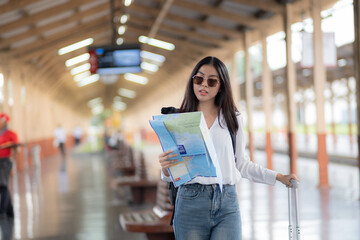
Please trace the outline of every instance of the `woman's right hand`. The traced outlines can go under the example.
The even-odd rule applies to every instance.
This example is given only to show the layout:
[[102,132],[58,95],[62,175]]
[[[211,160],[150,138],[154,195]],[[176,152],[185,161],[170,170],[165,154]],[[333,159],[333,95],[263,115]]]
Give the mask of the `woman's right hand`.
[[170,167],[174,165],[178,160],[179,159],[169,160],[168,159],[178,156],[178,154],[170,154],[174,151],[173,150],[169,150],[164,152],[159,155],[159,162],[162,169],[165,175],[165,176],[169,177],[170,175],[168,169]]

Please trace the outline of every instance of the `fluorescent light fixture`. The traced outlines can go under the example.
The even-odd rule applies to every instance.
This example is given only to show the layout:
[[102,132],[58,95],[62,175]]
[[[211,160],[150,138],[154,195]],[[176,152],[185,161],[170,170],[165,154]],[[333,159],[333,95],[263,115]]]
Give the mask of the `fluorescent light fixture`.
[[124,0],[124,5],[127,7],[131,5],[132,1],[133,0]]
[[91,75],[90,71],[86,71],[86,72],[81,73],[74,76],[74,81],[77,82],[78,82],[83,79],[90,76]]
[[121,25],[118,29],[118,33],[119,35],[123,35],[125,33],[126,29],[126,27],[122,25],[122,27]]
[[156,62],[162,63],[167,59],[162,55],[161,55],[153,53],[146,51],[142,50],[140,54],[142,58],[149,59],[147,60],[152,60]]
[[124,76],[124,77],[126,80],[141,84],[145,85],[146,84],[148,83],[148,79],[145,77],[129,73],[126,73]]
[[116,41],[117,45],[119,45],[123,44],[124,40],[124,39],[120,37],[120,39],[119,37]]
[[122,88],[121,87],[118,91],[118,93],[119,95],[127,98],[131,98],[132,99],[136,97],[136,92],[128,89]]
[[129,18],[129,15],[125,14],[121,16],[120,21],[121,24],[125,24]]
[[121,111],[125,110],[127,105],[125,104],[127,103],[121,102],[114,102],[112,106],[113,106],[114,109]]
[[88,70],[90,69],[90,63],[86,63],[86,64],[81,65],[72,69],[71,69],[70,73],[72,74],[70,75],[75,75]]
[[99,105],[97,106],[92,108],[91,110],[94,115],[96,115],[102,113],[104,109],[103,105]]
[[86,61],[90,58],[90,54],[89,53],[85,53],[85,54],[80,55],[76,57],[70,59],[65,62],[65,65],[68,67],[75,65],[82,62]]
[[65,47],[58,50],[58,55],[63,55],[67,53],[71,52],[84,47],[92,44],[93,42],[93,38],[89,38],[84,40],[70,45]]
[[88,101],[88,105],[89,107],[93,107],[99,104],[101,104],[102,100],[102,98],[100,97],[96,97],[98,98],[95,98],[91,100]]
[[175,45],[174,44],[159,40],[153,38],[149,38],[145,36],[141,36],[137,39],[142,43],[147,44],[164,49],[169,50],[171,50],[170,51],[175,49]]
[[157,72],[159,68],[158,67],[157,65],[146,62],[142,62],[141,64],[141,68],[144,70],[146,70],[152,72]]
[[81,87],[95,82],[99,80],[100,78],[101,77],[97,74],[93,74],[95,75],[92,75],[83,79],[77,83],[78,87]]

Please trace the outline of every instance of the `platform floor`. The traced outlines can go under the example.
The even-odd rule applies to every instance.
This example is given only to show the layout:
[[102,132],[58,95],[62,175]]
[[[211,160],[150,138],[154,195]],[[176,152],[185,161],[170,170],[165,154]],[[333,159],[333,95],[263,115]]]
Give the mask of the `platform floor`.
[[[118,222],[118,214],[147,206],[129,206],[125,189],[114,190],[110,188],[107,165],[102,154],[73,154],[67,157],[66,162],[62,162],[60,158],[56,157],[44,160],[41,169],[33,169],[14,175],[11,182],[11,188],[15,210],[15,221],[12,223],[1,218],[0,225],[3,234],[1,239],[78,239],[95,240],[110,239],[141,240],[146,239],[144,234],[127,233],[122,230]],[[360,203],[351,190],[341,187],[333,187],[329,189],[318,189],[315,182],[304,176],[299,189],[301,239],[308,240],[360,240]],[[239,200],[241,212],[243,229],[243,240],[284,240],[288,238],[287,188],[278,183],[273,187],[260,184],[256,184],[243,180],[238,186]],[[256,155],[257,159],[265,158],[263,153],[257,151]],[[276,156],[280,165],[285,156]],[[342,176],[346,181],[346,175]]]

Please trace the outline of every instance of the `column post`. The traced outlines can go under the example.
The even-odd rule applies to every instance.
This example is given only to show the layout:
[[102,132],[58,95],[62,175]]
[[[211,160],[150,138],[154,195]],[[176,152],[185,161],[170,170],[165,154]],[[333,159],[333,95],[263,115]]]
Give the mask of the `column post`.
[[290,156],[290,172],[296,174],[297,170],[296,165],[297,156],[296,143],[295,131],[296,125],[296,106],[294,98],[294,95],[296,91],[296,72],[295,65],[292,59],[291,47],[292,43],[292,37],[291,26],[293,15],[293,8],[291,4],[286,4],[286,9],[284,21],[286,39],[286,58],[287,62],[286,69],[287,101],[288,130],[289,158]]
[[265,150],[267,158],[267,168],[271,169],[273,168],[272,157],[273,150],[271,141],[272,123],[272,100],[273,90],[272,75],[268,65],[267,56],[267,47],[266,36],[265,32],[262,35],[262,53],[263,57],[262,68],[262,94],[263,98],[264,110],[266,121],[265,119],[266,143]]
[[323,188],[329,187],[328,176],[328,157],[326,145],[326,131],[325,112],[324,105],[325,103],[324,92],[326,80],[326,69],[324,65],[323,58],[323,45],[322,41],[321,18],[321,0],[312,0],[312,10],[314,30],[313,35],[314,69],[314,88],[316,97],[315,101],[316,105],[316,114],[317,118],[316,125],[317,129],[318,149],[317,157],[319,166],[319,187]]
[[253,132],[252,115],[253,103],[252,105],[253,93],[253,82],[251,70],[250,55],[249,56],[250,38],[250,33],[246,30],[244,36],[244,40],[245,48],[244,46],[245,58],[245,72],[246,94],[247,111],[248,119],[248,136],[249,140],[248,141],[248,145],[250,156],[250,160],[254,162],[254,158],[253,154],[254,152],[253,137]]

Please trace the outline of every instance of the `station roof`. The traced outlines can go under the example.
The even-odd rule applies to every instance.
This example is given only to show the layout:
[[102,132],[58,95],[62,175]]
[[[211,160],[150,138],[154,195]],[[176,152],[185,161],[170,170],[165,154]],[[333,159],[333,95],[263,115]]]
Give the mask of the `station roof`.
[[[63,99],[68,96],[74,97],[71,103],[83,107],[86,102],[99,96],[103,98],[106,105],[110,105],[119,88],[134,89],[140,98],[146,95],[149,89],[155,88],[170,76],[188,66],[192,66],[204,56],[213,55],[226,57],[243,48],[244,31],[251,31],[253,42],[258,41],[262,33],[270,34],[283,30],[283,16],[285,12],[285,2],[293,3],[294,21],[300,21],[305,15],[310,16],[310,0],[168,0],[133,0],[130,6],[125,6],[126,1],[112,0],[18,0],[14,1],[6,0],[0,0],[0,53],[30,65],[42,72],[43,84],[52,89],[55,96]],[[128,14],[125,33],[121,36],[125,43],[137,43],[139,36],[148,36],[175,44],[175,50],[170,51],[144,44],[141,49],[164,56],[166,60],[156,73],[143,72],[139,75],[148,77],[149,82],[146,86],[126,81],[122,75],[115,84],[107,85],[99,81],[85,87],[78,87],[70,73],[70,69],[65,66],[65,61],[72,57],[88,52],[86,47],[61,56],[57,54],[58,49],[90,37],[94,39],[94,45],[106,45],[115,43],[119,36],[117,30],[121,24],[119,20],[123,14]],[[323,9],[329,8],[336,0],[323,0]],[[134,100],[125,100],[129,107]]]

